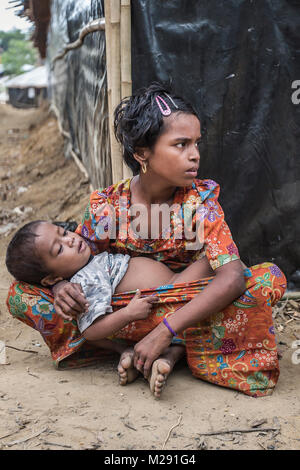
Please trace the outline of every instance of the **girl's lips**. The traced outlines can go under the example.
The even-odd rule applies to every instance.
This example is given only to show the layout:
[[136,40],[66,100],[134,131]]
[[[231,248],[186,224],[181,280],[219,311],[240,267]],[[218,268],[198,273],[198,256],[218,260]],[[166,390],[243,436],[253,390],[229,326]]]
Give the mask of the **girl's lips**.
[[191,176],[197,176],[198,170],[187,170],[186,173],[187,174]]

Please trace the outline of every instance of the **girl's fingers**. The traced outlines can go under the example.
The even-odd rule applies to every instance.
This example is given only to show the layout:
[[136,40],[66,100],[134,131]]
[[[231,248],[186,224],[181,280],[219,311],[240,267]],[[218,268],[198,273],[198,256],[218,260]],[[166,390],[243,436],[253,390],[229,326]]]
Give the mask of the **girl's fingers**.
[[70,283],[68,287],[67,293],[68,293],[71,298],[75,301],[78,306],[84,309],[85,309],[88,304],[88,303],[82,291],[80,284],[75,284]]
[[64,319],[70,321],[73,319],[73,318],[68,315],[66,315],[63,311],[58,305],[54,305],[56,313]]
[[141,372],[143,372],[143,369],[144,361],[141,357],[136,354],[134,354],[133,361],[134,363],[134,367]]
[[88,304],[86,300],[82,294],[75,290],[74,290],[70,292],[69,291],[63,294],[60,294],[57,299],[57,303],[61,304],[62,303],[67,304],[67,311],[72,310],[78,313],[82,313],[87,310],[88,306]]
[[76,314],[82,313],[82,308],[74,301],[72,297],[68,296],[65,296],[58,299],[57,300],[56,304],[60,306],[60,307],[64,312],[65,313],[71,315],[73,311]]
[[143,374],[144,372],[144,377],[147,379],[150,373],[153,361],[152,359],[147,359],[144,364],[144,368],[143,366],[144,371]]
[[68,303],[63,300],[60,300],[59,302],[55,304],[55,308],[56,307],[58,306],[61,312],[62,310],[63,314],[72,319],[75,318],[77,318],[78,314],[78,313],[76,310],[72,309]]
[[153,296],[149,296],[147,299],[147,301],[152,304],[153,304],[158,302],[157,298]]

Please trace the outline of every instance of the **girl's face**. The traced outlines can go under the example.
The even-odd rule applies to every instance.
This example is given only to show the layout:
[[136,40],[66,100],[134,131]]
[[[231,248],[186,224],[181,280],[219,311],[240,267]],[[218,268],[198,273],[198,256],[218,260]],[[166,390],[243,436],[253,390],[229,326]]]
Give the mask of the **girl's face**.
[[200,160],[200,155],[198,146],[201,136],[201,130],[200,121],[195,115],[178,112],[164,118],[165,129],[156,142],[153,150],[147,149],[144,154],[147,159],[147,176],[169,186],[178,186],[182,187],[191,185],[193,181],[197,176]]

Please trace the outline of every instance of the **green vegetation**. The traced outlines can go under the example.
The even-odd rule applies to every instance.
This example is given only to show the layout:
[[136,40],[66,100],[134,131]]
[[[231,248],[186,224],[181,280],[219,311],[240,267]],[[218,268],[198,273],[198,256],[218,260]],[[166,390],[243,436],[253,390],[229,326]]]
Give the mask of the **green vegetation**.
[[22,67],[26,64],[34,65],[36,63],[38,55],[30,40],[28,40],[27,35],[18,29],[15,29],[7,32],[0,30],[0,48],[2,49],[1,62],[4,68],[4,73],[7,75],[16,75],[23,72]]

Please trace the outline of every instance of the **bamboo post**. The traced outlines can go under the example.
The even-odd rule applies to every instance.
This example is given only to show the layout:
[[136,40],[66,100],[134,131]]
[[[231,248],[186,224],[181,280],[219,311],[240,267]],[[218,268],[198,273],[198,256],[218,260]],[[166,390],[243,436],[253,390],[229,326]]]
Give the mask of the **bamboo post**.
[[[121,98],[132,95],[132,88],[131,65],[131,17],[130,0],[121,0],[120,23],[120,40],[121,62]],[[132,172],[125,163],[123,160],[123,178],[127,178],[132,176]]]
[[113,114],[115,107],[119,104],[121,97],[121,87],[120,42],[120,0],[104,0],[105,12],[105,25],[106,47],[107,75],[108,100],[109,120],[109,128],[111,153],[112,175],[113,183],[117,182],[123,178],[123,164],[121,150],[120,146],[115,138],[113,128]]

